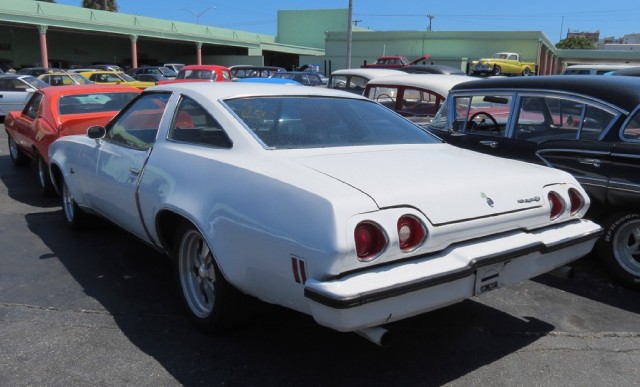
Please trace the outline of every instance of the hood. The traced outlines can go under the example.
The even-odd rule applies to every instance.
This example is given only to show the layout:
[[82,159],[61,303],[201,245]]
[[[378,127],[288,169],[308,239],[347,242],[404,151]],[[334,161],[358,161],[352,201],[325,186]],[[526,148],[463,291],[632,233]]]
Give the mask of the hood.
[[434,225],[492,216],[542,206],[546,200],[543,196],[543,186],[568,180],[565,173],[545,167],[481,154],[444,144],[416,146],[404,146],[391,149],[371,148],[341,153],[333,152],[297,158],[293,161],[350,185],[371,197],[380,208],[403,206],[415,207],[424,213]]

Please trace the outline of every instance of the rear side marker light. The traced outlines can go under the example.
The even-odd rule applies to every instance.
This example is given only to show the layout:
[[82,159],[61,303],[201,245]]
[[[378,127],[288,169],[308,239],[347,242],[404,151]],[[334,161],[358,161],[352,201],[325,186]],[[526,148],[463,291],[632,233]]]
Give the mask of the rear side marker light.
[[579,191],[573,188],[570,188],[568,192],[570,200],[570,215],[574,215],[578,213],[584,207],[585,203],[584,197],[581,195]]
[[550,206],[550,220],[554,220],[558,218],[565,210],[565,203],[561,196],[556,192],[552,191],[548,193],[548,199]]
[[400,218],[397,223],[397,229],[400,249],[404,252],[408,252],[413,250],[420,246],[424,241],[427,234],[426,229],[418,219],[412,216],[406,215]]
[[364,261],[370,261],[374,259],[383,251],[387,244],[387,239],[381,228],[376,224],[369,222],[361,222],[356,227],[354,231],[354,235],[357,255],[359,260]]

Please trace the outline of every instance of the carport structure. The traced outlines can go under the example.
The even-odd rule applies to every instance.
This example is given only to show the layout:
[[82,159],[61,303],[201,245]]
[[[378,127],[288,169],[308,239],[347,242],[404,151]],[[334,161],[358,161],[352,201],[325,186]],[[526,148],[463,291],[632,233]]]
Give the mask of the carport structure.
[[134,67],[144,64],[178,62],[191,64],[214,63],[223,65],[250,64],[289,66],[298,62],[300,56],[324,56],[324,49],[277,44],[275,36],[134,15],[117,13],[35,1],[0,0],[0,61],[12,62],[15,67],[24,66],[66,67],[96,63],[111,63]]

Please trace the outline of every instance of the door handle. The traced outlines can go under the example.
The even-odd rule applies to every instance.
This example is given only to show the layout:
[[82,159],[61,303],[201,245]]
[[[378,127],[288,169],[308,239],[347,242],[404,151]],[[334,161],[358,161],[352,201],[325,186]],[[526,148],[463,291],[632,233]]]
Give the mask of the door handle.
[[597,159],[583,158],[578,160],[578,162],[581,164],[593,165],[595,167],[600,167],[601,163],[601,160]]
[[131,167],[133,168],[129,168],[129,171],[131,174],[136,176],[139,175],[140,171],[139,169],[135,168]]
[[479,142],[481,143],[479,144],[483,145],[488,146],[492,148],[496,148],[498,146],[498,142],[497,141],[489,140],[484,140]]

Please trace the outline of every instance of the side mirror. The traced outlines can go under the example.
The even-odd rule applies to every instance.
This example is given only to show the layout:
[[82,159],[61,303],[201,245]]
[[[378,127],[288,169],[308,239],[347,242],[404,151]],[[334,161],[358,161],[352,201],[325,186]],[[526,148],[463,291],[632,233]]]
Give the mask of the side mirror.
[[104,137],[106,133],[106,128],[102,126],[92,126],[87,129],[87,136],[92,139],[99,139]]

